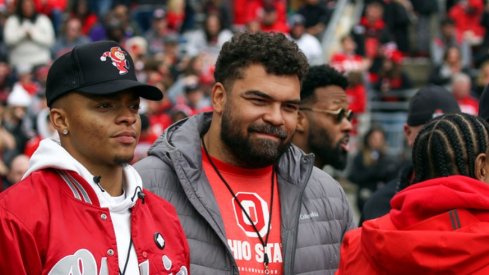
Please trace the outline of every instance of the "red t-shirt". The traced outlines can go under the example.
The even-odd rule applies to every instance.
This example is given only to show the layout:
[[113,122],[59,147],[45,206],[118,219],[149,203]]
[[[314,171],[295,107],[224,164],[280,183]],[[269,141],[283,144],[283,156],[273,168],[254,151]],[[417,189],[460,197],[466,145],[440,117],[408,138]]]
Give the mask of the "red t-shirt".
[[[211,165],[203,149],[203,168],[212,188],[224,222],[227,241],[237,263],[241,275],[264,274],[264,251],[263,246],[251,224],[225,185]],[[218,170],[234,192],[244,208],[248,213],[264,241],[267,234],[270,210],[272,166],[258,169],[246,169],[228,164],[211,157]],[[272,211],[270,233],[266,250],[269,258],[269,268],[270,274],[282,274],[282,248],[280,232],[280,205],[277,180],[275,175],[274,185],[273,206]]]

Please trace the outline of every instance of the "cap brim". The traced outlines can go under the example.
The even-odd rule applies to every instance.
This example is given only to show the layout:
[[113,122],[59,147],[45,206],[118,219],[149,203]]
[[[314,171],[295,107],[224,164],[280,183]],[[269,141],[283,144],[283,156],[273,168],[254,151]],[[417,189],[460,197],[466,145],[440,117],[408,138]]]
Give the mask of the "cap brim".
[[146,99],[153,100],[157,101],[163,99],[163,93],[157,88],[153,86],[141,83],[137,81],[126,79],[121,79],[119,80],[115,80],[83,87],[75,89],[77,91],[89,94],[98,95],[105,95],[112,94],[126,90],[130,89],[136,91],[139,96]]

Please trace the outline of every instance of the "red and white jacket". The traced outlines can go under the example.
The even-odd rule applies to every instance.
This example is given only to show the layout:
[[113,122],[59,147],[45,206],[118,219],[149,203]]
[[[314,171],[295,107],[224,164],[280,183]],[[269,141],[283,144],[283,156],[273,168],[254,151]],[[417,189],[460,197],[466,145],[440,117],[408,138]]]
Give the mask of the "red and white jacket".
[[[184,275],[189,273],[189,250],[186,238],[174,208],[169,203],[150,192],[142,190],[139,176],[131,166],[127,165],[124,169],[126,180],[131,182],[125,187],[126,199],[118,205],[107,205],[107,199],[100,195],[101,189],[87,180],[87,171],[59,146],[50,141],[43,141],[31,160],[31,167],[24,179],[0,195],[0,274],[119,274],[126,262],[128,248],[135,260],[129,262],[126,274],[179,274]],[[119,232],[124,223],[118,215],[127,206],[129,224],[127,236]],[[129,249],[130,239],[134,245]],[[123,253],[120,246],[124,246],[125,255]]]

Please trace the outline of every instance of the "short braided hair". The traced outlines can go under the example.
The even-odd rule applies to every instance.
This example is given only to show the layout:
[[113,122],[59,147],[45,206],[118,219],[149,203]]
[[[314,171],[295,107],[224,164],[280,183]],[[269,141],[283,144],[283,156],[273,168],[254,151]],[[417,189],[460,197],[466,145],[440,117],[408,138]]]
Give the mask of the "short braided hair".
[[415,176],[411,183],[415,183],[435,178],[453,175],[462,175],[475,178],[475,160],[480,153],[487,153],[489,141],[489,124],[481,118],[462,113],[448,114],[435,118],[422,129],[415,140],[412,155]]

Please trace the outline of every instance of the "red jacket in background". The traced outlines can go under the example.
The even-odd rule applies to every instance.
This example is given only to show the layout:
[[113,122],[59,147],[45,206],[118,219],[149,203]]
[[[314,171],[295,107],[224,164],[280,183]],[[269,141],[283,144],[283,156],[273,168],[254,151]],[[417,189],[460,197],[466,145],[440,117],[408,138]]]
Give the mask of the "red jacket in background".
[[394,196],[391,202],[392,210],[385,216],[364,222],[362,227],[347,233],[341,246],[340,259],[340,266],[337,274],[489,274],[489,185],[474,179],[462,176],[450,176],[430,180],[412,185]]
[[[118,256],[115,235],[109,209],[100,207],[98,199],[92,187],[75,172],[48,169],[34,172],[25,179],[0,194],[0,274],[119,274]],[[189,250],[186,239],[174,208],[167,202],[148,191],[144,191],[144,199],[138,199],[131,211],[131,234],[138,260],[141,274],[189,274]]]
[[456,4],[449,10],[448,14],[450,18],[454,20],[458,35],[459,39],[463,37],[463,33],[467,31],[471,31],[478,37],[483,38],[485,31],[484,27],[480,23],[481,19],[484,9],[484,4],[483,0],[467,0],[467,6],[465,7],[460,3]]

